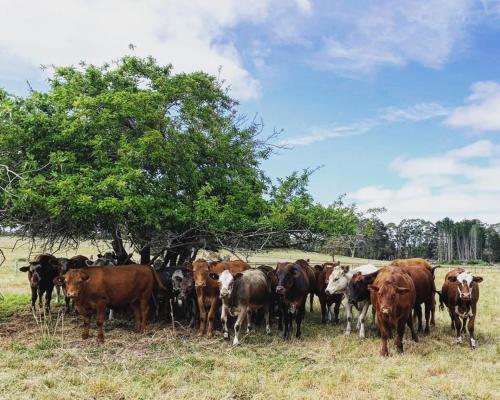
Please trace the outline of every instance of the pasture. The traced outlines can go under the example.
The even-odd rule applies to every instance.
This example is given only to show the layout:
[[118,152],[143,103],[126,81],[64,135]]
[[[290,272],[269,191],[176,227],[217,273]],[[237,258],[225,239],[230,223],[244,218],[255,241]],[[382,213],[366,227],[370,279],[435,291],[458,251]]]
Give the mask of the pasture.
[[[118,319],[105,324],[106,340],[105,345],[97,345],[94,323],[91,331],[92,337],[86,341],[81,340],[78,316],[65,314],[63,322],[59,319],[56,332],[43,335],[30,310],[28,281],[25,274],[13,272],[13,260],[27,256],[27,250],[20,248],[14,253],[6,251],[7,260],[0,270],[0,399],[11,399],[281,399],[328,398],[351,399],[365,398],[388,399],[500,399],[500,273],[492,270],[477,271],[485,280],[481,283],[476,328],[478,348],[472,352],[467,344],[457,345],[450,329],[448,312],[436,310],[436,325],[429,336],[420,335],[420,343],[414,343],[405,335],[405,354],[396,354],[392,339],[390,343],[391,356],[385,360],[378,355],[380,341],[370,329],[366,340],[361,340],[354,334],[344,336],[345,316],[341,308],[341,324],[323,326],[320,322],[319,305],[316,300],[314,313],[306,312],[302,339],[284,342],[273,323],[271,336],[266,336],[262,326],[242,340],[242,345],[234,348],[224,341],[220,330],[212,340],[196,338],[196,331],[177,326],[174,331],[169,323],[151,324],[141,336],[132,332],[132,321]],[[249,261],[273,263],[280,259],[310,258],[312,262],[329,260],[327,255],[281,251],[256,255]],[[436,283],[440,289],[447,267],[436,272]],[[74,253],[92,254],[98,252],[87,244]],[[54,304],[51,327],[55,324],[62,306]],[[365,261],[340,258],[344,263]],[[8,239],[3,238],[1,246],[5,249]]]

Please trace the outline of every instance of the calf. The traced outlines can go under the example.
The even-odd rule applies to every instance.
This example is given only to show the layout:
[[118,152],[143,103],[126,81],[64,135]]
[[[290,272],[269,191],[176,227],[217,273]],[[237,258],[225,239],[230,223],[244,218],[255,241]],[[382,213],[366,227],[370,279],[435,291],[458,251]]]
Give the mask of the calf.
[[462,335],[466,330],[466,325],[469,332],[471,349],[475,349],[477,342],[474,333],[474,325],[477,312],[477,304],[479,297],[479,284],[484,279],[478,276],[474,276],[469,272],[461,268],[457,268],[447,273],[441,292],[441,309],[445,303],[447,306],[451,320],[452,329],[456,328],[457,343],[462,343]]
[[43,296],[45,293],[45,309],[50,311],[50,306],[54,285],[53,281],[59,274],[59,262],[55,256],[48,254],[43,254],[36,256],[34,260],[29,262],[29,266],[20,267],[20,271],[24,272],[28,272],[28,278],[32,294],[31,301],[33,310],[34,308],[38,297],[39,305],[41,308]]
[[182,301],[186,314],[186,319],[190,321],[189,326],[192,327],[195,325],[199,318],[199,314],[196,294],[193,271],[188,268],[186,268],[179,286],[179,292],[178,299]]
[[[86,256],[81,255],[77,255],[70,258],[66,258],[62,257],[58,258],[57,259],[59,266],[59,275],[62,275],[72,269],[86,268],[89,260]],[[67,295],[66,290],[64,285],[62,286],[56,285],[57,292],[58,296],[58,303],[59,299],[61,287],[64,296],[66,311],[69,312],[71,311],[70,302],[71,304],[71,299]]]
[[326,293],[326,289],[328,284],[329,278],[334,268],[339,263],[326,263],[322,265],[315,265],[315,292],[319,299],[321,307],[322,319],[322,323],[326,324],[326,315],[328,310],[328,318],[331,323],[332,317],[331,305],[335,304],[334,309],[334,322],[339,323],[339,311],[343,296],[343,293],[331,294]]
[[271,288],[271,294],[269,302],[269,308],[271,321],[275,317],[278,321],[278,329],[281,330],[283,329],[282,318],[279,307],[279,296],[276,292],[276,289],[278,282],[277,278],[272,267],[267,265],[261,265],[256,267],[263,272],[266,276],[269,281]]
[[305,312],[305,305],[307,296],[310,292],[310,282],[306,270],[299,265],[294,263],[279,263],[275,272],[278,283],[276,288],[276,292],[280,297],[280,305],[281,311],[284,321],[284,330],[283,337],[285,340],[289,339],[290,333],[292,329],[292,320],[294,316],[297,326],[295,335],[298,339],[301,335],[301,325]]
[[388,337],[392,335],[392,329],[396,329],[397,335],[395,342],[398,351],[403,353],[403,337],[406,324],[409,326],[414,341],[418,342],[418,337],[413,327],[412,312],[415,301],[415,287],[411,278],[404,270],[398,267],[389,266],[381,269],[378,273],[373,283],[368,285],[371,295],[371,302],[376,311],[377,320],[382,342],[380,353],[381,356],[388,356],[389,354],[387,343]]
[[425,304],[425,317],[426,323],[424,333],[428,334],[430,332],[429,323],[434,326],[435,304],[435,283],[432,268],[428,268],[428,266],[419,263],[413,264],[409,263],[400,267],[400,268],[409,274],[413,281],[415,287],[416,295],[414,309],[414,313],[418,321],[418,332],[422,332],[422,315],[421,304]]
[[303,259],[298,259],[295,263],[299,265],[303,268],[306,273],[308,277],[310,286],[309,289],[310,311],[311,312],[313,312],[313,306],[314,296],[316,292],[316,279],[315,270],[308,264],[309,258],[307,261]]
[[[222,262],[214,263],[210,266],[206,260],[202,259],[197,259],[193,264],[193,272],[199,312],[199,331],[198,336],[203,336],[206,329],[208,338],[213,337],[215,315],[220,305],[219,290],[218,283],[209,277],[209,273],[212,272],[219,274],[225,270],[229,270],[234,273],[243,271],[249,268],[248,264],[242,261],[238,260],[227,262]],[[207,307],[209,311],[207,315]]]
[[74,300],[78,311],[84,319],[82,338],[86,340],[89,336],[90,321],[92,314],[96,314],[99,342],[104,342],[104,333],[103,329],[106,307],[130,305],[133,309],[135,318],[135,328],[136,332],[142,332],[146,326],[151,295],[155,284],[164,289],[154,269],[147,265],[135,265],[108,267],[95,267],[83,269],[74,269],[59,277],[54,280],[57,285],[65,285],[69,297]]
[[228,270],[224,270],[220,275],[213,272],[209,274],[211,278],[219,283],[220,297],[222,301],[222,306],[221,319],[223,323],[224,335],[224,339],[229,339],[229,334],[227,324],[228,314],[232,316],[238,316],[234,326],[235,334],[233,345],[239,345],[239,335],[241,327],[246,317],[247,323],[247,334],[251,329],[251,312],[255,312],[260,309],[264,309],[264,316],[266,324],[266,333],[270,335],[269,312],[269,306],[271,295],[271,284],[267,277],[265,272],[259,269],[251,269],[233,274]]
[[329,295],[342,294],[346,295],[346,312],[347,322],[345,334],[349,335],[351,331],[352,311],[352,305],[360,312],[358,318],[357,329],[359,329],[359,336],[364,339],[365,335],[365,320],[370,304],[370,297],[359,297],[355,299],[352,290],[348,291],[349,284],[353,276],[358,273],[362,276],[374,274],[373,277],[379,270],[373,265],[367,264],[352,268],[346,265],[342,266],[341,265],[335,266],[329,277],[328,284],[324,292]]

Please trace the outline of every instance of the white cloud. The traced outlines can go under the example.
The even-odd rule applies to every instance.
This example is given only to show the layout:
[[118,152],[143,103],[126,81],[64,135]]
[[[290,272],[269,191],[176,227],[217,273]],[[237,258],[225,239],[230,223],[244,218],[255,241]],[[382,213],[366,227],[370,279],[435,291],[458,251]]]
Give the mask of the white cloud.
[[430,0],[426,1],[416,0],[383,0],[375,2],[358,2],[356,8],[351,2],[336,4],[336,18],[330,23],[342,25],[342,30],[326,36],[323,49],[314,61],[315,65],[343,73],[368,73],[380,66],[396,66],[414,62],[433,68],[439,68],[446,62],[464,34],[472,4],[470,0]]
[[436,103],[420,103],[407,108],[399,108],[391,107],[384,110],[380,118],[389,122],[395,122],[404,121],[417,122],[444,116],[450,112],[443,106]]
[[445,124],[453,127],[466,128],[481,132],[490,131],[500,131],[500,84],[490,81],[475,82],[471,87],[471,94],[466,100],[466,105],[455,108],[446,120]]
[[[126,52],[129,43],[136,45],[136,55],[153,55],[162,63],[172,62],[176,72],[202,70],[215,75],[222,65],[221,75],[232,88],[233,95],[242,100],[254,99],[260,95],[261,85],[244,66],[239,52],[228,34],[229,30],[242,23],[261,24],[267,23],[274,0],[256,0],[251,3],[229,0],[165,0],[117,0],[101,1],[71,0],[31,1],[3,0],[0,21],[0,67],[15,62],[23,65],[38,66],[42,64],[76,64],[82,59],[92,63],[100,63],[118,58]],[[282,8],[293,14],[308,12],[308,2],[288,0]],[[7,68],[1,67],[2,73],[8,73]]]
[[[349,196],[357,202],[362,209],[384,206],[389,210],[383,217],[386,221],[398,221],[404,218],[422,218],[436,220],[449,216],[455,219],[478,218],[489,223],[500,222],[500,168],[500,145],[487,140],[481,140],[471,144],[439,154],[431,155],[427,157],[407,159],[400,158],[393,161],[389,168],[400,176],[405,182],[395,189],[382,186],[370,186],[361,188]],[[481,163],[476,162],[479,158]]]
[[332,138],[339,138],[360,135],[366,133],[372,129],[374,125],[374,121],[367,121],[346,125],[333,125],[313,128],[308,134],[284,140],[280,142],[281,145],[290,146],[299,146],[306,145]]

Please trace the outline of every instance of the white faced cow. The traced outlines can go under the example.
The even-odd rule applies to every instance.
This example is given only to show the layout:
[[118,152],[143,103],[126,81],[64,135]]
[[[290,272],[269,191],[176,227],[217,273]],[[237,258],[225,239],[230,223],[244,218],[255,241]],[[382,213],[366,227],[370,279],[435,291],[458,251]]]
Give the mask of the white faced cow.
[[227,326],[227,322],[228,314],[232,316],[238,316],[234,326],[235,334],[233,345],[238,345],[241,326],[246,318],[247,320],[247,334],[251,329],[251,313],[263,308],[265,313],[266,333],[270,334],[269,311],[269,307],[271,299],[271,282],[263,271],[259,269],[250,269],[243,272],[233,274],[229,270],[225,270],[219,275],[215,273],[209,273],[210,278],[218,281],[222,303],[221,319],[223,323],[224,331],[224,338],[229,340],[229,334]]
[[359,272],[363,275],[371,274],[379,270],[372,264],[366,264],[354,268],[344,265],[334,267],[333,271],[329,277],[328,284],[325,291],[327,295],[344,294],[346,299],[346,308],[347,324],[345,334],[350,334],[351,330],[352,310],[353,304],[360,312],[357,325],[361,339],[365,337],[365,319],[370,303],[369,298],[359,302],[352,302],[348,295],[348,285],[353,275]]

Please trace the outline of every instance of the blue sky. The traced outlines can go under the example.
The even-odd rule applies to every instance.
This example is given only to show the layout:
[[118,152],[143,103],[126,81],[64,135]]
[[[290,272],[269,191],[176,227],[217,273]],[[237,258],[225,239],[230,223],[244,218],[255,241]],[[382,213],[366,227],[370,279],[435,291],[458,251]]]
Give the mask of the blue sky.
[[262,166],[271,177],[282,177],[294,170],[323,166],[311,178],[311,191],[317,201],[328,204],[344,193],[361,208],[384,206],[389,210],[382,217],[387,221],[419,217],[434,220],[447,216],[455,218],[478,218],[491,223],[500,222],[500,1],[445,0],[361,1],[258,0],[250,8],[246,2],[226,0],[210,1],[111,0],[106,2],[74,0],[44,2],[3,0],[0,20],[0,85],[15,93],[26,93],[26,79],[36,88],[43,89],[46,76],[37,68],[41,64],[73,64],[82,59],[98,64],[125,54],[129,43],[135,44],[137,55],[153,55],[161,62],[172,62],[176,71],[204,70],[221,76],[231,86],[232,94],[239,99],[241,113],[263,117],[266,134],[275,128],[284,130],[277,141],[290,146],[291,150],[281,150]]

